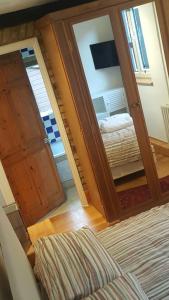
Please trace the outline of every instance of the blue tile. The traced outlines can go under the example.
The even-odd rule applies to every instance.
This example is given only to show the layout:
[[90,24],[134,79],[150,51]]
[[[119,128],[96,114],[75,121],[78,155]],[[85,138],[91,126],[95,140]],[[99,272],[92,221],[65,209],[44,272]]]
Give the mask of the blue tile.
[[23,48],[22,50],[21,48],[21,52],[25,52],[29,50],[27,48]]
[[51,124],[54,125],[56,124],[56,120],[54,119],[55,118],[51,119]]
[[57,132],[54,132],[54,134],[56,138],[60,137],[60,135],[59,131],[55,131]]
[[45,121],[49,120],[49,116],[44,116],[43,119],[43,121]]
[[30,50],[28,50],[29,55],[33,55],[34,54],[34,50],[32,49]]
[[47,133],[52,133],[53,131],[52,125],[51,127],[47,127],[46,129]]
[[49,142],[52,144],[56,142],[56,139],[53,139]]

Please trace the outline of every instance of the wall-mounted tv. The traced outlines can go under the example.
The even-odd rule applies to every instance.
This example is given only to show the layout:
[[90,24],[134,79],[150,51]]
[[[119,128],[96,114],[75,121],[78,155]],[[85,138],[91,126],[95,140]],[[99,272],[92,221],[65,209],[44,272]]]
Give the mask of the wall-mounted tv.
[[109,68],[110,67],[119,66],[119,61],[117,52],[114,39],[111,41],[103,42],[95,44],[90,45],[91,52],[92,54],[94,65],[95,65],[95,69]]

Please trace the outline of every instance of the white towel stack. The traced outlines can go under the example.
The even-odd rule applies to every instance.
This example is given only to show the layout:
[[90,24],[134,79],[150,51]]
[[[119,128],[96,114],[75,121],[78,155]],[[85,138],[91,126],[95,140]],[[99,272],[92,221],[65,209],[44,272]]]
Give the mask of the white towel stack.
[[133,125],[133,121],[131,117],[128,113],[124,113],[120,114],[117,114],[99,121],[99,127],[101,132],[103,133],[107,133],[117,131]]

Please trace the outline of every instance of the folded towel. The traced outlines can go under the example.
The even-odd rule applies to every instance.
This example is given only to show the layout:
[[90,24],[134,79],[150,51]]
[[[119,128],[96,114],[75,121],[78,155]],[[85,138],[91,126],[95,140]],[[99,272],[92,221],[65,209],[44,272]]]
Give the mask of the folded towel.
[[120,130],[132,125],[133,125],[133,121],[131,117],[128,113],[123,113],[121,114],[117,114],[110,117],[104,118],[104,119],[99,121],[99,127],[101,132],[104,133],[112,132]]

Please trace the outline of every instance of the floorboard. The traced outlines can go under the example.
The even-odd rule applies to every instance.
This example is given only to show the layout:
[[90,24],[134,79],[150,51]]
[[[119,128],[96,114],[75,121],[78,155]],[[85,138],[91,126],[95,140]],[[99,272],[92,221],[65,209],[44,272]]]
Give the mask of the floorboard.
[[28,232],[32,243],[33,243],[39,238],[43,236],[46,236],[50,234],[66,232],[72,230],[76,230],[82,227],[83,226],[88,226],[97,231],[106,228],[108,225],[105,219],[93,206],[88,206],[90,207],[82,208],[82,207],[76,210],[67,212],[63,214],[45,220],[28,228]]
[[[99,231],[109,226],[105,219],[93,206],[88,206],[90,207],[82,208],[82,207],[76,210],[67,212],[63,214],[47,219],[28,228],[28,232],[30,237],[31,242],[34,244],[38,238],[52,234],[59,233],[67,232],[73,230],[77,230],[84,226],[88,226],[89,227],[95,231]],[[30,246],[25,250],[26,252],[28,257],[31,264],[34,265],[34,250],[32,246]]]

